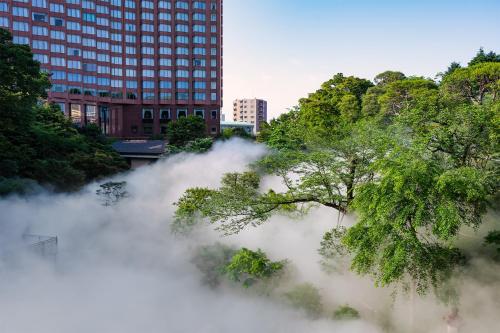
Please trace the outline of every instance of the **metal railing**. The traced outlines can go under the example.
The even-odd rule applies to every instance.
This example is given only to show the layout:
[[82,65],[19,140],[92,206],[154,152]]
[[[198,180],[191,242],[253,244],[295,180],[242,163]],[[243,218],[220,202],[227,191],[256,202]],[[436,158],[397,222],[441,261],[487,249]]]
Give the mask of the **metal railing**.
[[23,240],[28,243],[29,249],[34,253],[44,258],[48,258],[55,259],[57,255],[58,247],[58,237],[36,235],[28,234],[23,235]]

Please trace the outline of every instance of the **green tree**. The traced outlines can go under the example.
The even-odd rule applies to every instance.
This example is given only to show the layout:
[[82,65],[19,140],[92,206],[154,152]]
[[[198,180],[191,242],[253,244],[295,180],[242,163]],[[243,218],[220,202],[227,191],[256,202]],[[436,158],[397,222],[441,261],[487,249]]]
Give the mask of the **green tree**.
[[203,118],[196,116],[189,116],[187,117],[183,117],[174,122],[169,122],[167,130],[167,139],[169,144],[174,146],[181,147],[185,145],[189,142],[207,137],[205,120]]
[[[425,293],[432,287],[441,287],[457,266],[464,264],[464,257],[455,242],[462,226],[478,227],[487,208],[498,191],[498,164],[499,105],[495,95],[495,64],[485,63],[465,69],[458,69],[446,77],[440,85],[428,79],[398,75],[396,80],[386,79],[386,83],[375,86],[360,79],[338,75],[322,85],[321,89],[301,100],[298,108],[272,122],[265,137],[273,152],[254,165],[252,172],[225,175],[220,189],[189,189],[178,202],[177,219],[192,221],[198,217],[207,218],[213,223],[218,223],[226,233],[238,232],[247,225],[257,225],[266,221],[275,213],[302,214],[317,204],[336,209],[342,213],[356,212],[358,219],[355,225],[345,230],[335,229],[326,235],[322,245],[322,253],[346,253],[352,257],[352,269],[360,274],[372,276],[378,285],[402,286],[406,289],[415,286],[418,292]],[[281,177],[285,190],[279,193],[271,190],[263,193],[260,189],[260,178],[264,173]],[[482,104],[465,97],[462,85],[464,71],[469,71],[468,78],[478,90],[485,86]]]
[[243,286],[247,288],[259,282],[265,282],[271,279],[271,278],[279,276],[283,271],[287,261],[281,261],[273,262],[267,258],[266,254],[260,250],[254,251],[244,248],[234,254],[229,263],[224,267],[224,273],[232,280],[236,282],[242,282]]
[[343,305],[336,309],[333,315],[333,319],[338,320],[348,320],[359,319],[360,315],[358,311],[348,305]]
[[451,74],[456,70],[462,68],[462,66],[457,62],[452,62],[444,73],[440,73],[440,76],[443,77],[447,76]]
[[0,109],[1,115],[0,130],[2,134],[7,135],[25,130],[27,124],[31,123],[34,117],[33,108],[39,98],[46,96],[46,91],[50,86],[47,75],[41,73],[39,63],[33,60],[33,55],[28,46],[22,45],[14,44],[12,40],[12,35],[6,29],[0,29],[0,76],[2,79],[0,82]]
[[394,71],[385,71],[385,72],[378,74],[374,79],[375,84],[378,86],[385,86],[392,83],[399,81],[405,80],[406,78],[405,74],[400,72]]
[[444,96],[457,104],[471,102],[477,104],[482,104],[486,101],[491,101],[495,102],[499,100],[500,82],[500,62],[488,62],[484,63],[480,63],[464,68],[457,69],[443,79],[442,88],[442,92]]
[[221,134],[220,138],[223,140],[228,140],[234,137],[237,137],[245,139],[251,139],[254,137],[244,129],[242,128],[227,128],[229,129],[224,129],[224,130]]
[[219,243],[213,244],[215,245],[204,246],[197,249],[192,259],[192,263],[198,268],[203,275],[202,282],[213,288],[219,286],[221,282],[221,278],[225,275],[225,267],[230,263],[232,258],[237,252],[237,250],[233,248]]
[[475,57],[469,62],[468,66],[473,66],[481,63],[490,62],[500,62],[500,55],[492,51],[486,53],[483,48],[480,48]]
[[497,257],[498,258],[500,258],[500,231],[496,230],[497,231],[491,231],[485,238],[485,244],[489,246],[492,246],[496,247]]
[[0,28],[0,74],[2,78],[0,85],[0,187],[6,191],[2,194],[8,194],[8,189],[21,193],[28,191],[24,186],[33,187],[33,180],[41,184],[59,191],[78,189],[88,181],[128,169],[126,162],[118,155],[98,132],[98,128],[83,129],[81,134],[62,113],[58,106],[45,104],[43,100],[50,85],[46,75],[41,73],[39,63],[33,60],[33,55],[28,47],[12,43],[12,37],[8,31]]
[[310,283],[305,283],[295,287],[291,290],[285,293],[284,295],[288,303],[295,308],[305,311],[305,312],[310,318],[315,319],[319,318],[323,313],[323,306],[321,296],[318,289]]

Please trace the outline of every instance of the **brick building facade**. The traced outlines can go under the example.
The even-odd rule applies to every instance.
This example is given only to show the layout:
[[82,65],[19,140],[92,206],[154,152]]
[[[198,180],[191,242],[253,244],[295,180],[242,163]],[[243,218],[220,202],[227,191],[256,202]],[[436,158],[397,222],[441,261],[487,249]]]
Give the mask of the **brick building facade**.
[[52,85],[48,101],[59,104],[66,115],[78,124],[97,123],[107,135],[125,138],[145,138],[164,133],[168,122],[189,115],[199,115],[206,120],[208,132],[218,134],[220,130],[220,110],[222,106],[222,0],[147,1],[135,0],[0,0],[0,26],[12,32],[15,43],[29,45],[42,68],[50,74]]

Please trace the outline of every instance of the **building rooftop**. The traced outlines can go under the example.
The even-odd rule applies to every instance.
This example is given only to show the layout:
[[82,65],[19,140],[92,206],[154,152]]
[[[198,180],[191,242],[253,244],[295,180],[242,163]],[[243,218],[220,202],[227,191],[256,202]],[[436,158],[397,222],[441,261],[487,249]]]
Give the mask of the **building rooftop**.
[[235,122],[225,121],[221,121],[221,126],[254,126],[254,124],[246,122]]
[[165,141],[157,140],[127,140],[123,141],[117,141],[112,144],[112,146],[116,151],[122,155],[162,155],[165,151]]

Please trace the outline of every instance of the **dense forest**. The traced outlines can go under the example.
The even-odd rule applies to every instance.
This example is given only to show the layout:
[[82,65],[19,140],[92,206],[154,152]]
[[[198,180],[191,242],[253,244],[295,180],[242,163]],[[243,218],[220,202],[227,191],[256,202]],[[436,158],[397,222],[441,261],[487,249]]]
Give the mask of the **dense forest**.
[[101,135],[99,127],[92,124],[82,128],[77,128],[67,119],[56,105],[50,105],[43,102],[50,85],[47,75],[40,71],[40,64],[33,60],[33,56],[28,46],[14,44],[8,31],[0,28],[0,102],[0,195],[14,192],[25,193],[32,191],[40,185],[58,191],[70,191],[78,189],[87,182],[128,169],[128,165],[111,147],[107,139]]
[[[461,230],[467,226],[476,230],[481,227],[488,212],[498,209],[500,109],[500,56],[492,52],[486,53],[481,49],[466,67],[454,62],[434,79],[407,75],[401,72],[387,71],[377,75],[373,81],[341,74],[335,75],[307,97],[300,100],[298,106],[264,126],[257,140],[268,145],[269,153],[243,173],[230,173],[223,176],[220,188],[191,188],[178,200],[174,230],[182,233],[195,226],[199,220],[208,220],[226,235],[238,233],[247,227],[260,225],[276,214],[300,217],[316,206],[323,206],[338,211],[339,219],[332,222],[332,230],[324,235],[319,252],[327,259],[348,257],[354,272],[372,277],[376,285],[425,294],[432,290],[439,292],[445,288],[450,277],[469,261],[471,254],[457,245]],[[251,254],[259,258],[262,254],[243,252],[244,258],[235,258],[239,264],[255,270],[251,275],[266,272],[271,268],[258,259],[251,265]],[[498,221],[494,221],[488,237],[479,241],[490,249],[489,256],[493,257],[500,242]],[[280,178],[283,190],[262,190],[263,177]],[[356,216],[353,226],[341,222],[344,215]]]

